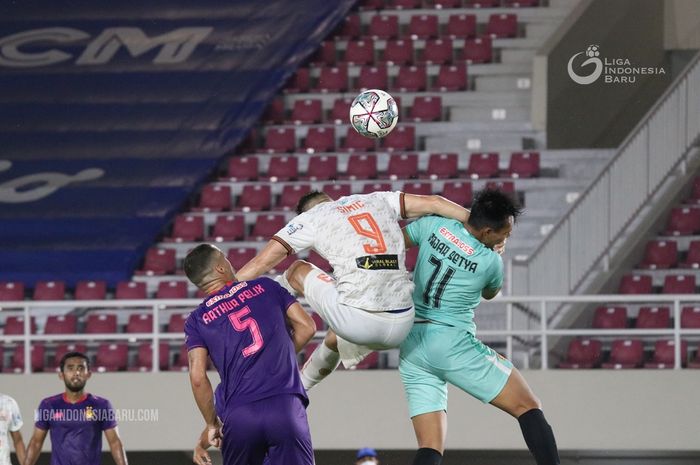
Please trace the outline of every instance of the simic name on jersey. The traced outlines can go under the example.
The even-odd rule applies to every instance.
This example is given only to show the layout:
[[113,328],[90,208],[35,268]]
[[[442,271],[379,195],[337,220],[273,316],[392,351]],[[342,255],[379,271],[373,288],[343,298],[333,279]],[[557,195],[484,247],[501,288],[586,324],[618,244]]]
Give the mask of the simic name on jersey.
[[470,260],[462,255],[457,251],[451,249],[449,245],[441,240],[435,233],[432,233],[428,240],[429,245],[438,253],[459,267],[463,268],[468,271],[475,273],[479,263]]

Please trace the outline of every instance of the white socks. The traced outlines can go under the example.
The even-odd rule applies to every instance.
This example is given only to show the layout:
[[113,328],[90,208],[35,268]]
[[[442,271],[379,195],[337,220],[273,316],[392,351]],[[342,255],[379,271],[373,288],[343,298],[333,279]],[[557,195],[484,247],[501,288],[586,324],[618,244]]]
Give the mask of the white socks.
[[327,347],[324,342],[321,342],[312,354],[310,358],[303,367],[301,373],[302,382],[306,390],[310,389],[320,382],[337,368],[340,362],[340,356],[339,352],[334,351]]

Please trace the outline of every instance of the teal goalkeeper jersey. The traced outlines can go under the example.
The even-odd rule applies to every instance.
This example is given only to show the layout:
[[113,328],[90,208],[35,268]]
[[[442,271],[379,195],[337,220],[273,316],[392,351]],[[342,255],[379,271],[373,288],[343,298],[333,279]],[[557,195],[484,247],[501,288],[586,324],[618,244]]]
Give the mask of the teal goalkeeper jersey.
[[410,223],[406,228],[411,241],[420,248],[413,278],[415,285],[413,299],[417,318],[430,320],[462,328],[473,334],[477,331],[473,320],[474,310],[480,302],[482,290],[500,288],[503,280],[503,265],[500,255],[485,246],[467,231],[465,227],[458,221],[435,216],[427,216]]

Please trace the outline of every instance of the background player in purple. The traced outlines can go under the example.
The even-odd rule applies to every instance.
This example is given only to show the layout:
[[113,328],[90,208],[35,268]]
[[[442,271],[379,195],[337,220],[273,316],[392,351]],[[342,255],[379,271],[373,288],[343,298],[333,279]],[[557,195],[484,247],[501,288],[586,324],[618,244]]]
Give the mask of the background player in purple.
[[101,464],[102,436],[103,431],[109,444],[112,456],[117,465],[127,465],[127,458],[117,428],[115,413],[109,400],[84,392],[86,382],[91,376],[89,360],[86,355],[79,352],[69,352],[61,358],[59,378],[65,383],[65,392],[42,400],[35,414],[35,430],[27,448],[24,465],[34,465],[41,451],[47,432],[50,432],[52,448],[50,465],[97,465]]
[[[314,322],[292,295],[268,277],[237,283],[233,268],[221,250],[212,245],[202,244],[190,251],[184,261],[184,269],[189,279],[208,295],[197,309],[191,313],[185,324],[186,343],[189,355],[190,378],[194,397],[206,423],[208,444],[203,444],[204,434],[199,445],[221,447],[225,465],[261,464],[266,459],[272,465],[309,465],[314,463],[313,453],[306,411],[308,399],[300,378],[296,354],[313,336],[316,330]],[[221,378],[215,394],[206,373],[207,355],[211,359]],[[199,463],[207,458],[195,454],[195,460]]]

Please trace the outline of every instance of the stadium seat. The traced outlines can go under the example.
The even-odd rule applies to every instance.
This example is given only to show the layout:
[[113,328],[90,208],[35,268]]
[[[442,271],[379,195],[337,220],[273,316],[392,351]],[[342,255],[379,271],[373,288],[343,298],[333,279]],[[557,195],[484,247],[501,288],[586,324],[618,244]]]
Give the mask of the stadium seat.
[[307,133],[303,146],[303,150],[307,153],[311,154],[315,153],[332,152],[335,150],[335,128],[332,126],[318,126],[314,127],[309,127]]
[[380,10],[385,8],[386,4],[385,0],[362,0],[359,5],[360,10]]
[[467,174],[473,179],[498,177],[499,173],[499,157],[498,153],[492,152],[490,153],[473,153],[470,155],[469,162],[467,169]]
[[[136,359],[136,363],[133,367],[129,367],[129,371],[134,371],[147,372],[152,370],[153,358],[153,342],[142,342],[138,347]],[[159,370],[168,370],[169,368],[170,350],[167,342],[159,342]]]
[[465,7],[474,8],[495,8],[500,7],[500,0],[465,0]]
[[622,339],[613,341],[608,362],[603,363],[601,367],[608,369],[628,369],[641,367],[644,355],[642,342],[640,340],[626,339]]
[[264,179],[274,182],[283,182],[296,180],[298,176],[298,157],[294,156],[274,156],[270,158],[266,175]]
[[[19,335],[24,334],[24,326],[25,320],[23,316],[15,315],[11,315],[6,318],[3,331],[4,335]],[[35,317],[31,316],[30,319],[30,329],[32,334],[36,334],[37,330],[37,326]]]
[[386,177],[393,180],[399,180],[416,178],[418,175],[418,154],[394,154],[389,158],[389,162],[386,174]]
[[679,266],[683,268],[691,268],[696,269],[700,268],[700,240],[692,240],[689,244],[688,251],[685,259]]
[[99,372],[126,371],[128,360],[128,345],[125,343],[103,343],[98,346],[95,362],[95,371]]
[[320,155],[316,155],[309,158],[307,173],[300,178],[311,181],[323,181],[337,179],[338,175],[337,165],[338,163],[336,156]]
[[392,191],[392,187],[391,183],[368,183],[363,186],[362,194],[367,194],[377,192]]
[[399,66],[408,65],[413,64],[415,52],[413,39],[392,39],[387,41],[381,61],[391,65],[397,65]]
[[63,300],[65,297],[65,283],[61,281],[37,281],[35,285],[33,293],[33,300],[39,300],[43,301],[52,300]]
[[675,241],[655,240],[647,243],[645,251],[645,255],[643,261],[639,264],[640,268],[651,269],[663,269],[674,268],[677,263],[677,244]]
[[156,293],[156,299],[184,299],[188,297],[188,291],[187,282],[180,280],[172,280],[168,281],[161,281],[158,285]]
[[508,177],[517,178],[531,178],[539,176],[540,170],[540,152],[513,152],[511,156],[506,174]]
[[256,241],[267,241],[279,231],[286,223],[286,219],[284,215],[276,214],[269,214],[265,215],[259,215],[248,239]]
[[0,282],[0,301],[19,301],[24,300],[24,293],[25,291],[24,284],[20,282]]
[[453,56],[454,52],[452,39],[448,38],[434,38],[427,40],[420,59],[417,63],[431,65],[440,65],[451,64],[453,60]]
[[402,186],[402,191],[409,194],[422,195],[431,195],[433,192],[432,184],[428,182],[407,182]]
[[325,329],[326,326],[324,321],[323,320],[320,315],[314,312],[311,312],[310,315],[312,319],[313,319],[316,326],[317,331],[321,331]]
[[323,192],[327,193],[332,199],[336,200],[342,197],[352,195],[351,184],[343,184],[333,183],[331,184],[327,184],[323,186]]
[[342,150],[352,152],[357,151],[359,152],[376,151],[376,140],[361,135],[351,127],[349,127],[344,140]]
[[308,68],[298,68],[294,75],[290,78],[284,90],[285,93],[291,93],[296,94],[301,93],[305,93],[309,92],[310,88],[310,73]]
[[602,343],[598,340],[583,338],[585,339],[573,339],[569,344],[566,359],[557,365],[559,368],[570,369],[589,369],[598,367],[602,359]]
[[330,92],[336,93],[348,91],[348,71],[346,65],[339,65],[334,67],[324,67],[320,68],[319,78],[317,83],[313,90],[316,92],[321,92],[325,93]]
[[[352,180],[360,180],[375,179],[377,176],[377,159],[376,155],[368,154],[354,154],[349,157],[347,170],[343,177]],[[350,131],[355,132],[351,128]]]
[[312,190],[310,184],[288,184],[283,187],[277,207],[287,211],[295,211],[298,203],[302,196],[303,196]]
[[682,308],[681,315],[681,328],[691,328],[695,329],[700,328],[700,306],[687,306]]
[[670,307],[649,307],[645,306],[640,308],[635,327],[639,329],[660,329],[669,328],[671,325]]
[[691,368],[696,369],[700,368],[700,346],[699,344],[696,348],[695,353],[696,354],[694,358],[687,364],[688,368]]
[[379,353],[375,351],[366,356],[361,362],[356,365],[353,369],[359,370],[368,369],[377,369],[379,362]]
[[166,332],[171,333],[180,333],[184,332],[184,328],[186,320],[190,313],[172,313],[169,318],[167,327]]
[[244,185],[242,192],[238,200],[238,208],[245,212],[254,211],[264,211],[270,209],[272,202],[271,188],[267,185]]
[[129,315],[128,322],[126,328],[126,333],[151,333],[153,330],[153,317],[152,313],[133,313]]
[[257,248],[248,248],[241,247],[237,248],[230,248],[227,253],[227,257],[230,262],[235,270],[242,268],[246,263],[256,256],[257,252]]
[[51,356],[51,360],[47,366],[50,370],[55,371],[59,371],[60,367],[60,361],[64,355],[70,352],[79,352],[85,354],[87,353],[87,345],[83,343],[59,343],[56,347],[53,358]]
[[418,92],[425,91],[427,87],[427,75],[425,65],[413,65],[411,66],[400,66],[392,88],[401,92]]
[[486,27],[486,33],[492,38],[512,38],[517,37],[518,31],[517,16],[514,14],[491,14]]
[[391,39],[399,37],[399,20],[397,15],[391,14],[376,14],[370,20],[369,25],[366,33],[374,39]]
[[362,33],[362,25],[359,14],[349,14],[344,18],[335,35],[337,37],[343,39],[354,39],[359,37]]
[[[675,340],[659,340],[655,342],[654,349],[654,353],[652,359],[644,364],[644,368],[661,369],[669,369],[674,368],[675,362]],[[681,344],[681,366],[685,367],[687,365],[688,355],[688,342],[682,339]]]
[[[43,372],[46,364],[45,361],[45,356],[46,350],[43,343],[35,342],[30,346],[30,366],[32,372]],[[25,360],[24,345],[20,344],[16,346],[11,355],[11,361],[8,370],[3,370],[7,372],[22,373],[24,370]]]
[[434,153],[429,156],[427,172],[424,177],[435,180],[436,179],[456,178],[458,174],[458,157],[456,153]]
[[493,54],[492,41],[490,37],[483,37],[479,38],[469,39],[465,40],[464,47],[460,56],[461,59],[465,60],[467,64],[472,64],[489,63],[493,61]]
[[647,275],[628,275],[623,276],[620,283],[619,290],[619,294],[649,294],[653,293],[652,282],[651,276]]
[[[322,105],[322,101],[319,99],[299,99],[294,102],[290,120],[295,124],[316,124],[321,122],[323,118]],[[334,43],[331,44],[335,47]]]
[[438,121],[442,119],[442,98],[438,96],[415,96],[409,115],[409,119],[416,122],[427,121]]
[[593,319],[593,328],[598,329],[621,329],[627,327],[627,308],[623,306],[609,306],[611,307],[601,306],[596,308]]
[[44,335],[53,334],[77,334],[77,315],[67,314],[65,315],[48,315],[44,330]]
[[268,129],[265,135],[265,140],[264,147],[258,151],[266,153],[283,153],[294,152],[296,147],[295,130],[294,128],[286,127],[273,127]]
[[115,299],[146,299],[147,297],[146,283],[144,282],[122,281],[117,284],[115,295]]
[[330,116],[330,120],[335,124],[343,124],[347,122],[349,117],[349,110],[353,100],[352,98],[338,98],[334,100],[333,106],[331,110]]
[[369,89],[384,89],[388,88],[388,74],[386,66],[382,64],[383,65],[371,66],[365,66],[360,69],[360,73],[355,86],[356,90],[363,91]]
[[286,271],[298,258],[294,255],[289,255],[271,269],[269,273],[276,274],[280,274]]
[[676,236],[681,235],[692,235],[700,232],[700,208],[686,207],[674,207],[671,211],[666,230],[665,235],[672,235]]
[[426,0],[426,6],[431,6],[437,9],[453,9],[462,7],[462,0],[436,0],[432,1]]
[[264,124],[282,124],[286,119],[286,112],[283,98],[277,97],[273,99],[265,110],[261,118]]
[[390,151],[407,151],[414,150],[416,145],[415,142],[415,127],[411,125],[399,125],[388,135],[383,138],[383,149]]
[[514,182],[510,181],[489,181],[485,184],[484,188],[488,190],[497,190],[508,195],[512,196],[516,196],[516,191]]
[[408,271],[413,271],[417,262],[417,258],[419,250],[419,247],[413,247],[405,251],[406,255],[405,266]]
[[467,39],[473,38],[476,36],[477,26],[476,15],[472,14],[451,14],[448,19],[445,31],[445,35],[452,38]]
[[230,210],[232,196],[230,187],[225,185],[208,184],[203,187],[201,192],[198,206],[194,211],[215,212]]
[[183,343],[174,361],[170,366],[170,371],[180,371],[187,372],[189,368],[188,365],[188,355],[187,346]]
[[[320,47],[316,50],[310,59],[310,64],[313,66],[334,66],[337,62],[337,44],[332,40],[326,40],[321,43]],[[292,116],[291,120],[295,120],[294,116]]]
[[173,224],[172,233],[170,239],[176,242],[192,242],[201,240],[204,236],[204,217],[187,214],[181,214],[176,217]]
[[374,40],[370,38],[366,39],[348,41],[344,56],[342,62],[351,65],[371,65],[374,61]]
[[332,267],[330,266],[329,262],[314,250],[312,249],[309,254],[306,260],[319,268],[324,271],[328,273],[332,271]]
[[89,334],[105,334],[118,332],[117,322],[117,318],[116,314],[96,313],[92,313],[87,316],[84,333]]
[[217,215],[210,238],[210,240],[217,242],[241,240],[245,235],[246,229],[245,227],[244,216],[239,214],[240,215]]
[[458,91],[467,89],[467,69],[463,62],[456,65],[446,65],[440,66],[436,80],[432,88],[434,90],[443,92],[450,91]]
[[438,37],[439,33],[438,19],[437,15],[431,14],[419,14],[410,16],[408,27],[406,33],[409,36],[413,39],[425,39]]
[[227,175],[230,181],[254,181],[258,179],[259,175],[259,159],[255,156],[234,157],[229,158]]
[[667,275],[664,280],[664,283],[662,291],[665,294],[691,294],[695,293],[696,279],[694,275]]
[[445,182],[441,195],[454,202],[462,206],[467,207],[471,205],[473,198],[473,188],[471,182]]

